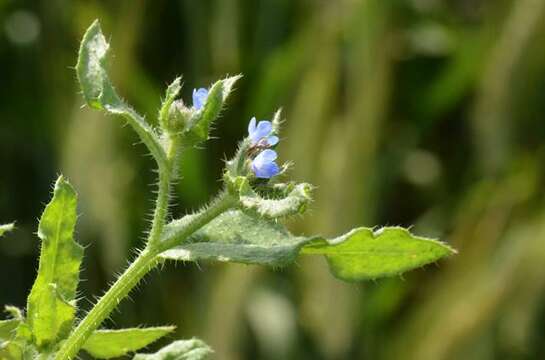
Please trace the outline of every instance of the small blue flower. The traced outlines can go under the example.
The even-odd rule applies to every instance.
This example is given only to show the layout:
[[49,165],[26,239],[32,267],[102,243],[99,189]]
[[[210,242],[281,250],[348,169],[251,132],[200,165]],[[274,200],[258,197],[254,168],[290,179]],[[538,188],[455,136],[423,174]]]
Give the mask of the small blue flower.
[[248,129],[249,136],[252,142],[252,145],[255,145],[259,143],[264,140],[264,146],[273,146],[277,144],[279,140],[278,136],[270,135],[273,129],[271,122],[266,120],[258,122],[256,127],[257,119],[254,117],[251,118]]
[[261,178],[268,179],[276,175],[280,172],[280,168],[275,162],[277,155],[275,151],[270,149],[266,149],[257,155],[251,164],[252,169],[257,178]]
[[193,105],[194,109],[199,110],[203,107],[207,99],[209,93],[207,89],[203,88],[199,88],[198,90],[196,89],[193,90]]

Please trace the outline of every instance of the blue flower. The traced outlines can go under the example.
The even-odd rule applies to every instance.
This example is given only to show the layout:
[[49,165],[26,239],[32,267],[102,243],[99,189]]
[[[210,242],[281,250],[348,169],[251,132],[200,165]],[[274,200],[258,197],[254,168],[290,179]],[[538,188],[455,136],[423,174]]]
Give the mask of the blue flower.
[[277,144],[279,140],[278,136],[271,135],[272,131],[272,123],[269,121],[259,121],[256,127],[256,118],[252,117],[249,124],[248,130],[249,136],[253,146],[263,141],[263,145],[268,146],[273,146]]
[[199,88],[198,90],[196,89],[193,90],[193,105],[194,109],[199,110],[203,107],[207,99],[209,93],[207,89],[203,88]]
[[252,169],[257,178],[261,178],[268,179],[276,175],[280,172],[280,168],[275,162],[277,155],[275,151],[270,149],[266,149],[257,155],[251,164]]

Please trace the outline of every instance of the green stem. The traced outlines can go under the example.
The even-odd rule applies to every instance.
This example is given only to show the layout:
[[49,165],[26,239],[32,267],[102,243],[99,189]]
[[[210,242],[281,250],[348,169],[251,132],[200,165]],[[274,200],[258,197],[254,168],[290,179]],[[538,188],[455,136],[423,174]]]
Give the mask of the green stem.
[[178,142],[175,136],[169,139],[169,144],[166,153],[167,164],[163,168],[159,167],[159,177],[158,192],[151,230],[148,241],[149,244],[153,245],[159,241],[167,218],[170,195],[171,185],[176,169],[176,163],[178,151]]
[[128,295],[132,288],[137,285],[144,275],[148,273],[157,263],[157,258],[156,253],[144,250],[117,280],[114,284],[103,296],[86,316],[78,325],[60,349],[56,356],[57,360],[72,359],[77,354],[88,338],[100,325],[119,303],[124,298]]
[[161,260],[158,255],[166,249],[181,243],[196,231],[222,213],[236,205],[236,201],[231,196],[224,192],[205,210],[197,214],[187,216],[174,222],[172,226],[167,226],[168,229],[160,242],[147,247],[117,280],[114,284],[102,297],[71,334],[59,350],[56,356],[56,360],[69,360],[75,357],[88,338],[99,326],[149,271],[155,267]]

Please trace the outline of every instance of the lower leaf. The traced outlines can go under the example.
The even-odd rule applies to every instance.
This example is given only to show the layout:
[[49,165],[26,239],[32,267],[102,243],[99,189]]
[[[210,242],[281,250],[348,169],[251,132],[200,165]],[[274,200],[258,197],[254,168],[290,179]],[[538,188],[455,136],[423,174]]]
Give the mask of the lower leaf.
[[193,235],[188,242],[161,254],[162,258],[186,261],[194,261],[202,259],[274,266],[284,266],[294,261],[299,254],[325,255],[334,275],[342,280],[353,281],[393,275],[428,264],[455,253],[455,250],[442,242],[412,235],[408,230],[398,227],[389,227],[374,231],[369,228],[359,228],[339,237],[330,240],[319,237],[301,237],[292,235],[285,227],[274,221],[252,216],[239,210],[232,210],[221,215]]
[[208,358],[213,352],[209,346],[199,339],[194,338],[189,340],[182,340],[176,341],[165,347],[153,354],[136,354],[132,360],[203,360]]
[[145,347],[173,331],[176,328],[172,326],[164,326],[166,327],[135,328],[116,330],[99,330],[94,332],[89,338],[82,348],[95,358],[104,359],[119,357],[138,350]]

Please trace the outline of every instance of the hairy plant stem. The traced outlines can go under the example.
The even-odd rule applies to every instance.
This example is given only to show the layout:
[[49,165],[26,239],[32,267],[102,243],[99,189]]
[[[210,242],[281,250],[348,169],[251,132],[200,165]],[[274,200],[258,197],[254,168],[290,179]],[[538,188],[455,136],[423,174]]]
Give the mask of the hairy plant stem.
[[167,164],[159,167],[159,175],[158,192],[151,230],[148,240],[149,244],[153,245],[159,241],[167,218],[170,194],[170,190],[173,179],[176,175],[176,164],[178,152],[178,142],[176,137],[170,137],[168,143],[166,152]]
[[56,355],[56,360],[68,360],[74,358],[90,336],[149,271],[162,261],[158,254],[181,243],[196,231],[222,213],[236,205],[234,198],[226,192],[222,192],[211,205],[199,213],[187,216],[174,222],[168,231],[164,231],[168,205],[168,194],[172,179],[174,168],[173,163],[176,156],[175,144],[171,143],[167,156],[169,160],[169,172],[165,173],[164,169],[160,169],[159,192],[152,226],[146,247],[133,262],[101,298],[77,326],[64,343]]

